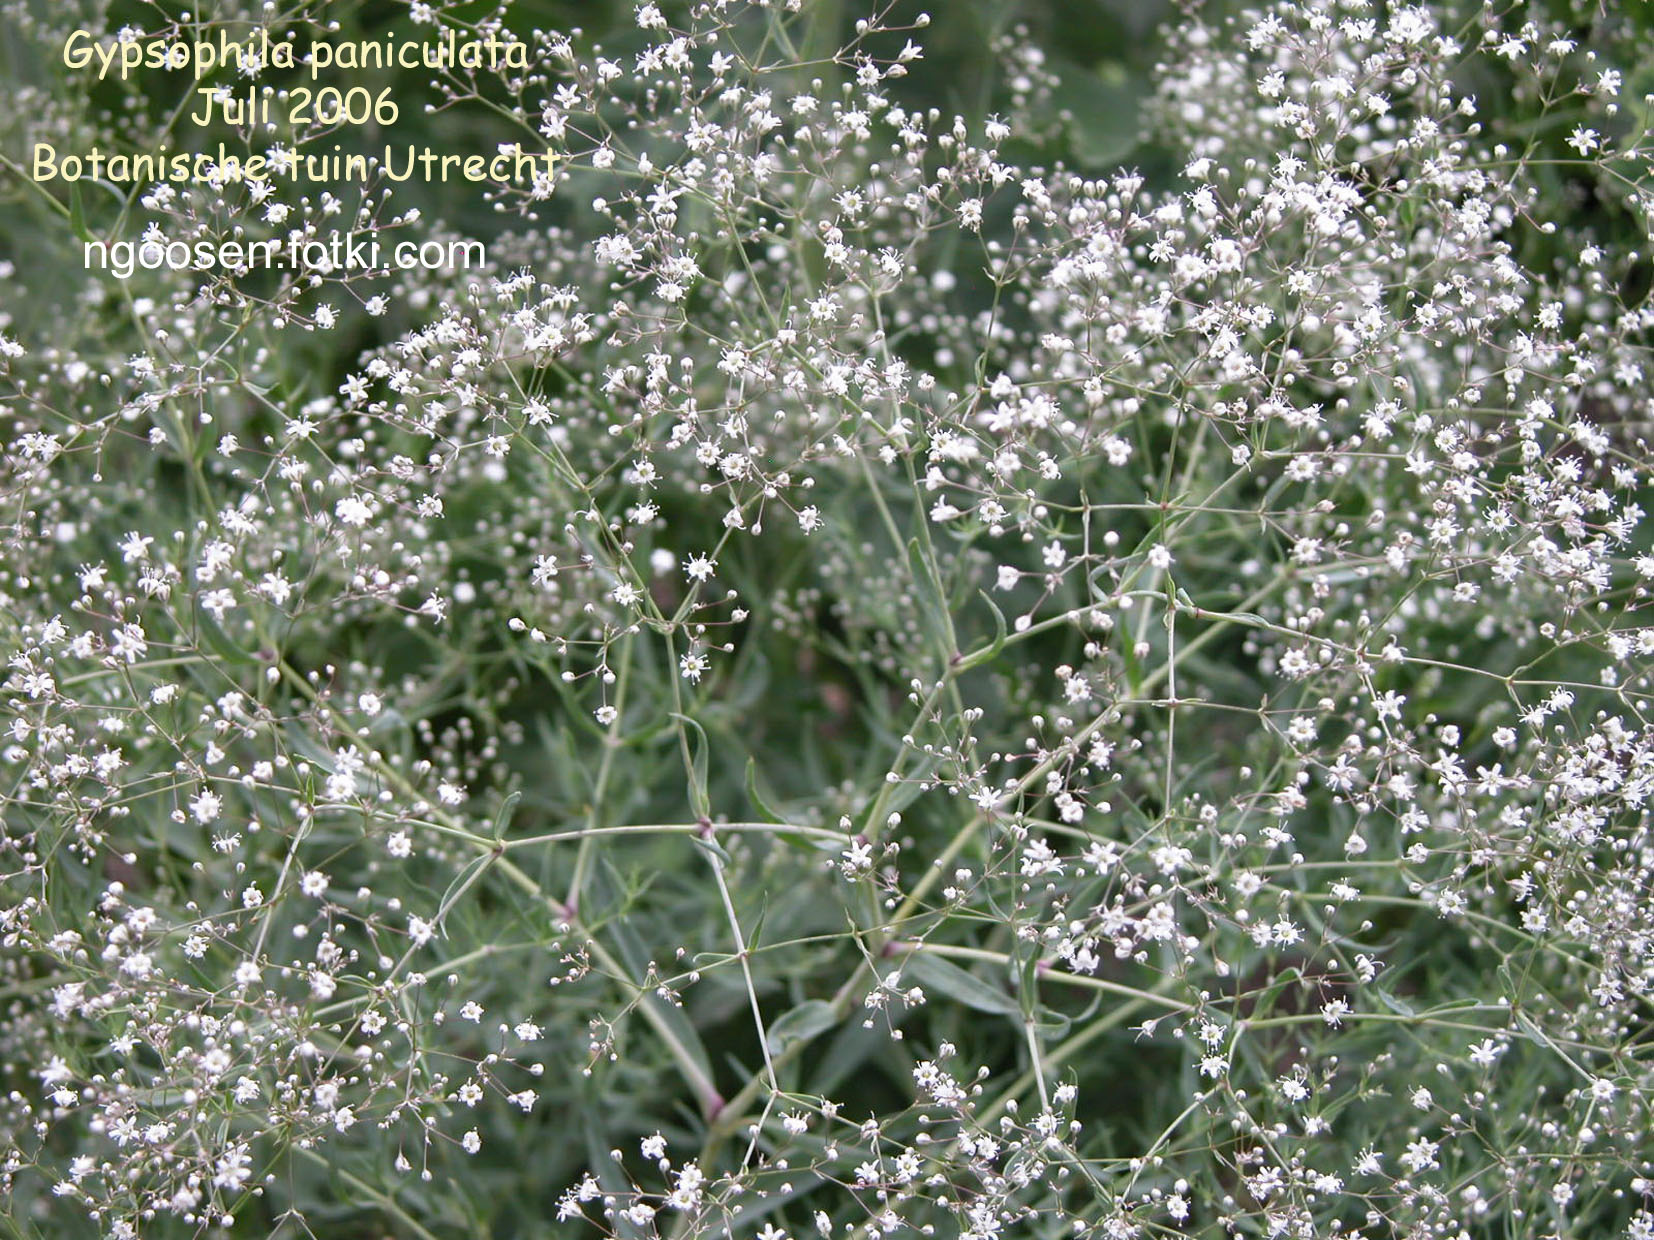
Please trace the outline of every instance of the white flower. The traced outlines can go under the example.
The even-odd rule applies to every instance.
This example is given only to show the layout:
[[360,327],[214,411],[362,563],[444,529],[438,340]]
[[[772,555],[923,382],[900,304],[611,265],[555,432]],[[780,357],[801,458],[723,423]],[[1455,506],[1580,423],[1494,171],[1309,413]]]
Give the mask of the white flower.
[[1585,156],[1600,148],[1600,137],[1595,130],[1580,126],[1576,126],[1567,140],[1578,152],[1581,156]]
[[1433,1169],[1440,1165],[1437,1160],[1438,1143],[1420,1137],[1408,1145],[1400,1160],[1410,1173],[1417,1174],[1420,1170]]
[[335,514],[340,522],[347,526],[354,527],[362,527],[375,516],[374,507],[362,498],[352,495],[339,500],[335,506]]
[[145,536],[137,531],[131,531],[126,536],[120,546],[123,562],[129,563],[146,558],[148,554],[148,548],[155,542],[152,537]]
[[292,593],[292,584],[279,570],[266,574],[262,577],[257,588],[258,592],[278,607],[284,605]]
[[1470,1056],[1473,1063],[1480,1067],[1491,1067],[1504,1052],[1505,1047],[1492,1038],[1488,1038],[1479,1043],[1471,1045]]

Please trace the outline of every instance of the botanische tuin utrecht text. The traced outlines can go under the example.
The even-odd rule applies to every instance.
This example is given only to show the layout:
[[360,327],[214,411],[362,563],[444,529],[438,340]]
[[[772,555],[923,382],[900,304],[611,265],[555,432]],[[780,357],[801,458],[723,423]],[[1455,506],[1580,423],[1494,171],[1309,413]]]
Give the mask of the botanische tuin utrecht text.
[[115,183],[197,182],[214,184],[275,179],[314,183],[367,182],[378,174],[391,181],[531,183],[549,192],[556,157],[553,152],[529,153],[513,147],[489,155],[441,153],[429,147],[387,144],[378,158],[343,151],[337,144],[330,152],[301,153],[279,149],[267,155],[237,155],[220,144],[215,152],[170,151],[165,145],[149,153],[107,152],[95,146],[83,154],[60,154],[48,143],[34,144],[30,175],[35,182],[98,180]]

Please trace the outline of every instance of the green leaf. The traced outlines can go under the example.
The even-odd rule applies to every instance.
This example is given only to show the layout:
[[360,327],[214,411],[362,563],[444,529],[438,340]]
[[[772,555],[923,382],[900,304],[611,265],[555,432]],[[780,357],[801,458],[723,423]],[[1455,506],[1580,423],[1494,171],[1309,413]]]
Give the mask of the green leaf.
[[489,852],[476,857],[459,871],[447,887],[437,905],[438,914],[441,919],[437,928],[442,938],[447,939],[447,914],[451,912],[450,901],[456,899],[459,893],[473,883],[481,872],[489,867],[497,858],[497,853]]
[[915,537],[908,541],[909,564],[917,595],[922,603],[921,619],[935,646],[945,659],[951,658],[954,652],[950,649],[945,618],[949,613],[944,591],[934,566],[924,553],[919,539]]
[[1033,1021],[1036,1015],[1038,992],[1038,970],[1040,955],[1038,944],[1031,944],[1017,941],[1016,948],[1019,958],[1016,963],[1018,982],[1018,1001],[1020,1013],[1025,1021]]
[[513,813],[523,794],[520,789],[512,792],[504,798],[495,816],[493,827],[493,838],[497,841],[503,840]]
[[772,823],[784,823],[785,819],[779,812],[773,809],[758,788],[755,759],[749,755],[746,766],[746,791],[760,821]]
[[1131,695],[1135,698],[1140,692],[1144,674],[1142,666],[1135,653],[1135,642],[1129,624],[1116,624],[1115,631],[1120,637],[1119,647]]
[[1004,614],[986,591],[977,591],[993,613],[995,624],[995,635],[993,641],[982,656],[985,661],[995,658],[1003,648],[1007,635],[1007,627]]
[[1147,85],[1122,62],[1106,61],[1089,70],[1079,66],[1065,67],[1054,101],[1074,118],[1069,128],[1069,139],[1076,157],[1088,168],[1113,167],[1126,159],[1139,144],[1139,108]]
[[1393,1012],[1406,1017],[1414,1017],[1418,1014],[1415,1009],[1404,1001],[1390,993],[1381,989],[1373,991],[1381,1002]]
[[[887,814],[904,810],[923,794],[928,777],[940,767],[940,759],[934,754],[927,754],[922,760],[914,765],[899,784],[884,799],[882,809]],[[828,850],[837,850],[838,845],[829,843]],[[818,840],[817,847],[822,846]]]
[[809,999],[790,1010],[771,1023],[768,1028],[768,1045],[772,1054],[779,1053],[791,1042],[811,1040],[839,1023],[831,1004],[821,999]]
[[1003,612],[986,592],[979,590],[978,592],[989,607],[995,619],[995,636],[988,645],[980,647],[961,660],[961,670],[969,670],[990,662],[998,656],[1005,645],[1007,634],[1007,626]]
[[714,837],[697,834],[690,836],[695,845],[707,853],[720,868],[728,868],[732,862],[730,855]]
[[246,650],[231,639],[213,617],[197,605],[195,617],[197,644],[204,647],[220,660],[231,665],[245,666],[258,662],[255,654]]
[[743,650],[743,657],[737,674],[732,677],[728,697],[714,704],[720,708],[720,715],[737,726],[761,705],[771,691],[771,675],[770,662],[760,649],[748,653]]
[[[608,1136],[602,1122],[603,1107],[580,1107],[577,1114],[583,1114],[585,1120],[581,1125],[588,1166],[606,1192],[617,1195],[629,1192],[631,1186],[622,1169],[608,1153]],[[623,1212],[616,1212],[616,1236],[624,1240],[634,1240],[640,1234],[639,1229]]]
[[77,182],[70,185],[69,204],[69,220],[71,229],[77,238],[84,243],[93,240],[85,221],[84,204],[79,184]]
[[826,1050],[819,1060],[820,1065],[814,1075],[813,1088],[823,1093],[832,1093],[852,1074],[863,1070],[869,1059],[883,1052],[893,1044],[882,1032],[864,1028],[860,1021],[849,1021],[844,1023],[828,1042]]
[[[625,980],[634,985],[646,974],[651,956],[641,939],[631,927],[625,914],[624,883],[608,858],[602,858],[589,879],[592,900],[606,919],[600,933],[612,942],[629,975]],[[684,1009],[663,999],[651,990],[641,996],[640,1002],[648,1004],[657,1012],[670,1036],[680,1045],[706,1081],[711,1082],[714,1078],[706,1048]]]
[[[755,820],[786,826],[787,819],[773,807],[759,789],[757,780],[755,760],[749,756],[746,769],[746,788],[749,799],[755,810]],[[838,841],[797,831],[784,831],[773,832],[773,837],[794,848],[813,851],[838,852],[841,846]]]
[[671,718],[694,730],[696,739],[690,743],[691,767],[688,773],[688,794],[692,810],[699,819],[711,819],[710,799],[708,789],[708,744],[705,732],[701,725],[689,716],[670,711]]
[[1033,1023],[1034,1031],[1042,1040],[1057,1041],[1067,1036],[1073,1025],[1073,1019],[1067,1015],[1060,1013],[1045,1011]]
[[997,989],[982,979],[937,955],[927,953],[921,948],[902,966],[903,980],[910,978],[920,983],[925,989],[937,992],[976,1011],[1021,1019],[1023,1014],[1020,1002],[1015,998]]

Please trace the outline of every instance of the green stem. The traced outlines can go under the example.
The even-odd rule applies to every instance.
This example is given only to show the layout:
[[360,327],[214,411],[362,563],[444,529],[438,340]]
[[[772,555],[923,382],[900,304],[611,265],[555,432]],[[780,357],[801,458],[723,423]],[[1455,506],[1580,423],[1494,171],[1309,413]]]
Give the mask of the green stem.
[[[463,840],[473,848],[498,857],[493,867],[522,890],[541,902],[556,920],[583,936],[592,954],[603,969],[641,991],[624,966],[581,922],[577,912],[548,895],[536,880],[505,856],[504,845],[471,832],[454,822],[445,811],[437,810],[448,834]],[[655,1005],[663,1001],[651,994],[643,994],[638,1007],[645,1019],[662,1040],[707,1118],[715,1117],[724,1107],[719,1091]],[[425,800],[398,770],[370,756],[370,764],[381,779],[409,800]],[[284,677],[312,702],[319,696],[309,682],[284,660],[279,665]],[[375,750],[349,726],[336,720],[334,725],[365,754],[372,755]]]
[[440,1240],[437,1236],[421,1224],[390,1196],[338,1165],[336,1161],[325,1158],[314,1150],[299,1147],[299,1152],[322,1167],[330,1174],[368,1198],[386,1213],[395,1219],[421,1240]]
[[[894,930],[913,916],[934,885],[952,871],[952,863],[991,817],[990,811],[978,811],[958,830],[933,865],[927,868],[886,924]],[[1025,794],[1110,720],[1112,713],[1105,710],[1084,726],[1066,743],[1057,747],[1014,785],[1009,794],[1014,797]],[[1185,658],[1210,644],[1237,620],[1227,614],[1201,611],[1202,617],[1212,618],[1215,622],[1181,648],[1177,657]],[[1289,571],[1285,569],[1244,599],[1235,610],[1242,613],[1258,604],[1288,578]],[[1139,694],[1147,694],[1173,672],[1169,661],[1147,673],[1139,687]]]

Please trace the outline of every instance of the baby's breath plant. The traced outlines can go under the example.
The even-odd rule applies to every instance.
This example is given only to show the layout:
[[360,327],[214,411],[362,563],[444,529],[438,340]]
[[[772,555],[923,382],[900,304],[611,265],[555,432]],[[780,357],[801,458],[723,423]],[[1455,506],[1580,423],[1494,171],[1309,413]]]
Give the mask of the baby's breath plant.
[[[533,5],[204,4],[8,3],[0,370],[0,1054],[0,1216],[8,1235],[735,1238],[1654,1237],[1654,751],[1649,533],[1649,23],[1628,5],[1284,0],[1258,8],[1189,5],[1165,24],[1137,165],[1097,168],[1048,44],[993,14],[985,84],[950,82],[925,42],[967,7],[805,0],[641,2],[613,30],[541,29]],[[174,134],[176,102],[149,80],[86,82],[54,59],[67,35],[376,37],[386,19],[407,37],[514,35],[533,68],[397,79],[402,108],[437,141],[556,154],[550,176],[497,188],[301,181],[43,186],[26,175],[31,147],[152,147]],[[323,239],[488,240],[482,268],[83,271],[86,239]],[[345,139],[285,125],[218,126],[232,150],[280,157]]]

